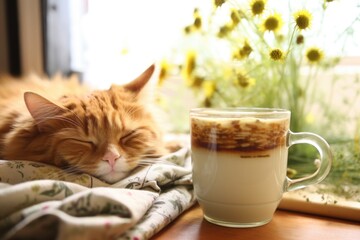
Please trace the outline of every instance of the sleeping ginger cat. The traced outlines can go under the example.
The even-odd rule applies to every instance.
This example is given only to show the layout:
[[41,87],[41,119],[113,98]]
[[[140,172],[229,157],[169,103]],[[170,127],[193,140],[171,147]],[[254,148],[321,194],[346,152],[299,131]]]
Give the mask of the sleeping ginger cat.
[[127,175],[132,170],[141,164],[141,159],[145,157],[154,157],[167,153],[162,141],[161,134],[150,108],[148,108],[144,98],[145,87],[154,71],[154,66],[150,66],[146,71],[133,81],[122,86],[111,86],[110,90],[89,92],[85,87],[73,81],[56,80],[48,81],[36,79],[19,81],[6,79],[0,80],[0,159],[13,160],[27,160],[47,163],[61,167],[70,171],[81,171],[92,175],[111,183],[118,181]]

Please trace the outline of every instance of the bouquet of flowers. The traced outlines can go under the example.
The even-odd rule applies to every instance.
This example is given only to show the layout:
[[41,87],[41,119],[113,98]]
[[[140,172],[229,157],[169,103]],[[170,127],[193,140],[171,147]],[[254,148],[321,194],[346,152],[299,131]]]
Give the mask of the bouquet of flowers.
[[[185,27],[181,46],[172,53],[172,59],[163,59],[159,85],[164,83],[168,75],[178,71],[184,81],[184,86],[194,92],[198,106],[215,107],[241,107],[248,106],[286,108],[292,111],[291,127],[292,131],[312,131],[319,132],[333,143],[341,141],[350,143],[351,161],[360,169],[360,152],[359,148],[360,120],[352,119],[353,126],[340,128],[336,126],[348,122],[348,117],[341,118],[346,112],[341,112],[331,106],[332,94],[336,94],[336,84],[338,77],[331,72],[340,61],[340,57],[326,54],[325,44],[327,35],[321,32],[327,16],[326,12],[334,0],[318,0],[309,2],[297,1],[245,0],[241,1],[229,0],[212,0],[206,7],[193,9],[193,21]],[[340,33],[337,40],[352,33],[353,26],[349,26]],[[349,87],[360,93],[359,79],[356,79],[354,83]],[[327,82],[319,82],[319,77],[330,72]],[[342,45],[338,41],[330,47]],[[339,140],[339,136],[350,136],[343,138]],[[360,20],[358,16],[353,23]],[[351,100],[356,103],[356,98]],[[352,105],[348,109],[354,109]]]

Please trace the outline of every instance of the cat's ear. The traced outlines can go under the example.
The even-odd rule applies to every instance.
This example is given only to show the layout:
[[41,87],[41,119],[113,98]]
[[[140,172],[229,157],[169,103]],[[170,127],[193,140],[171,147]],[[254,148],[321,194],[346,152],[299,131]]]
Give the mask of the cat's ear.
[[139,93],[147,84],[153,74],[155,69],[155,65],[153,64],[139,76],[132,81],[124,85],[124,87],[125,89],[135,93]]
[[34,120],[35,120],[40,131],[45,130],[45,129],[48,125],[49,121],[46,120],[53,120],[63,112],[64,112],[64,109],[55,104],[43,97],[35,93],[31,92],[25,92],[24,95],[24,99],[26,106]]

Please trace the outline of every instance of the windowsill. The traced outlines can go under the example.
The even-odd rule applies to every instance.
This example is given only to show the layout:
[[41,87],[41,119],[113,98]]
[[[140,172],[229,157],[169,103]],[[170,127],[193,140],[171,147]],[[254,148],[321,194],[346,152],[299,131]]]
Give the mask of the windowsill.
[[316,192],[317,189],[321,187],[321,184],[312,186],[299,190],[291,192],[284,193],[283,198],[279,206],[280,209],[289,210],[331,217],[355,221],[360,221],[360,202],[355,199],[347,199],[327,193],[324,194]]

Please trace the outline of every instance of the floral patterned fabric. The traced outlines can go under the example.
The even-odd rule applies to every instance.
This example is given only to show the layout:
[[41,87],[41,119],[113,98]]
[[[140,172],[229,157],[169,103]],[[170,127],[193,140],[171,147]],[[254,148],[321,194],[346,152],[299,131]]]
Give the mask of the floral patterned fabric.
[[129,176],[116,183],[111,185],[87,174],[68,174],[61,169],[40,163],[25,161],[10,161],[0,160],[0,239],[17,239],[21,238],[48,239],[131,239],[135,240],[148,239],[173,220],[195,202],[191,180],[189,148],[183,148],[178,151],[165,157],[168,163],[158,163],[137,169]]

